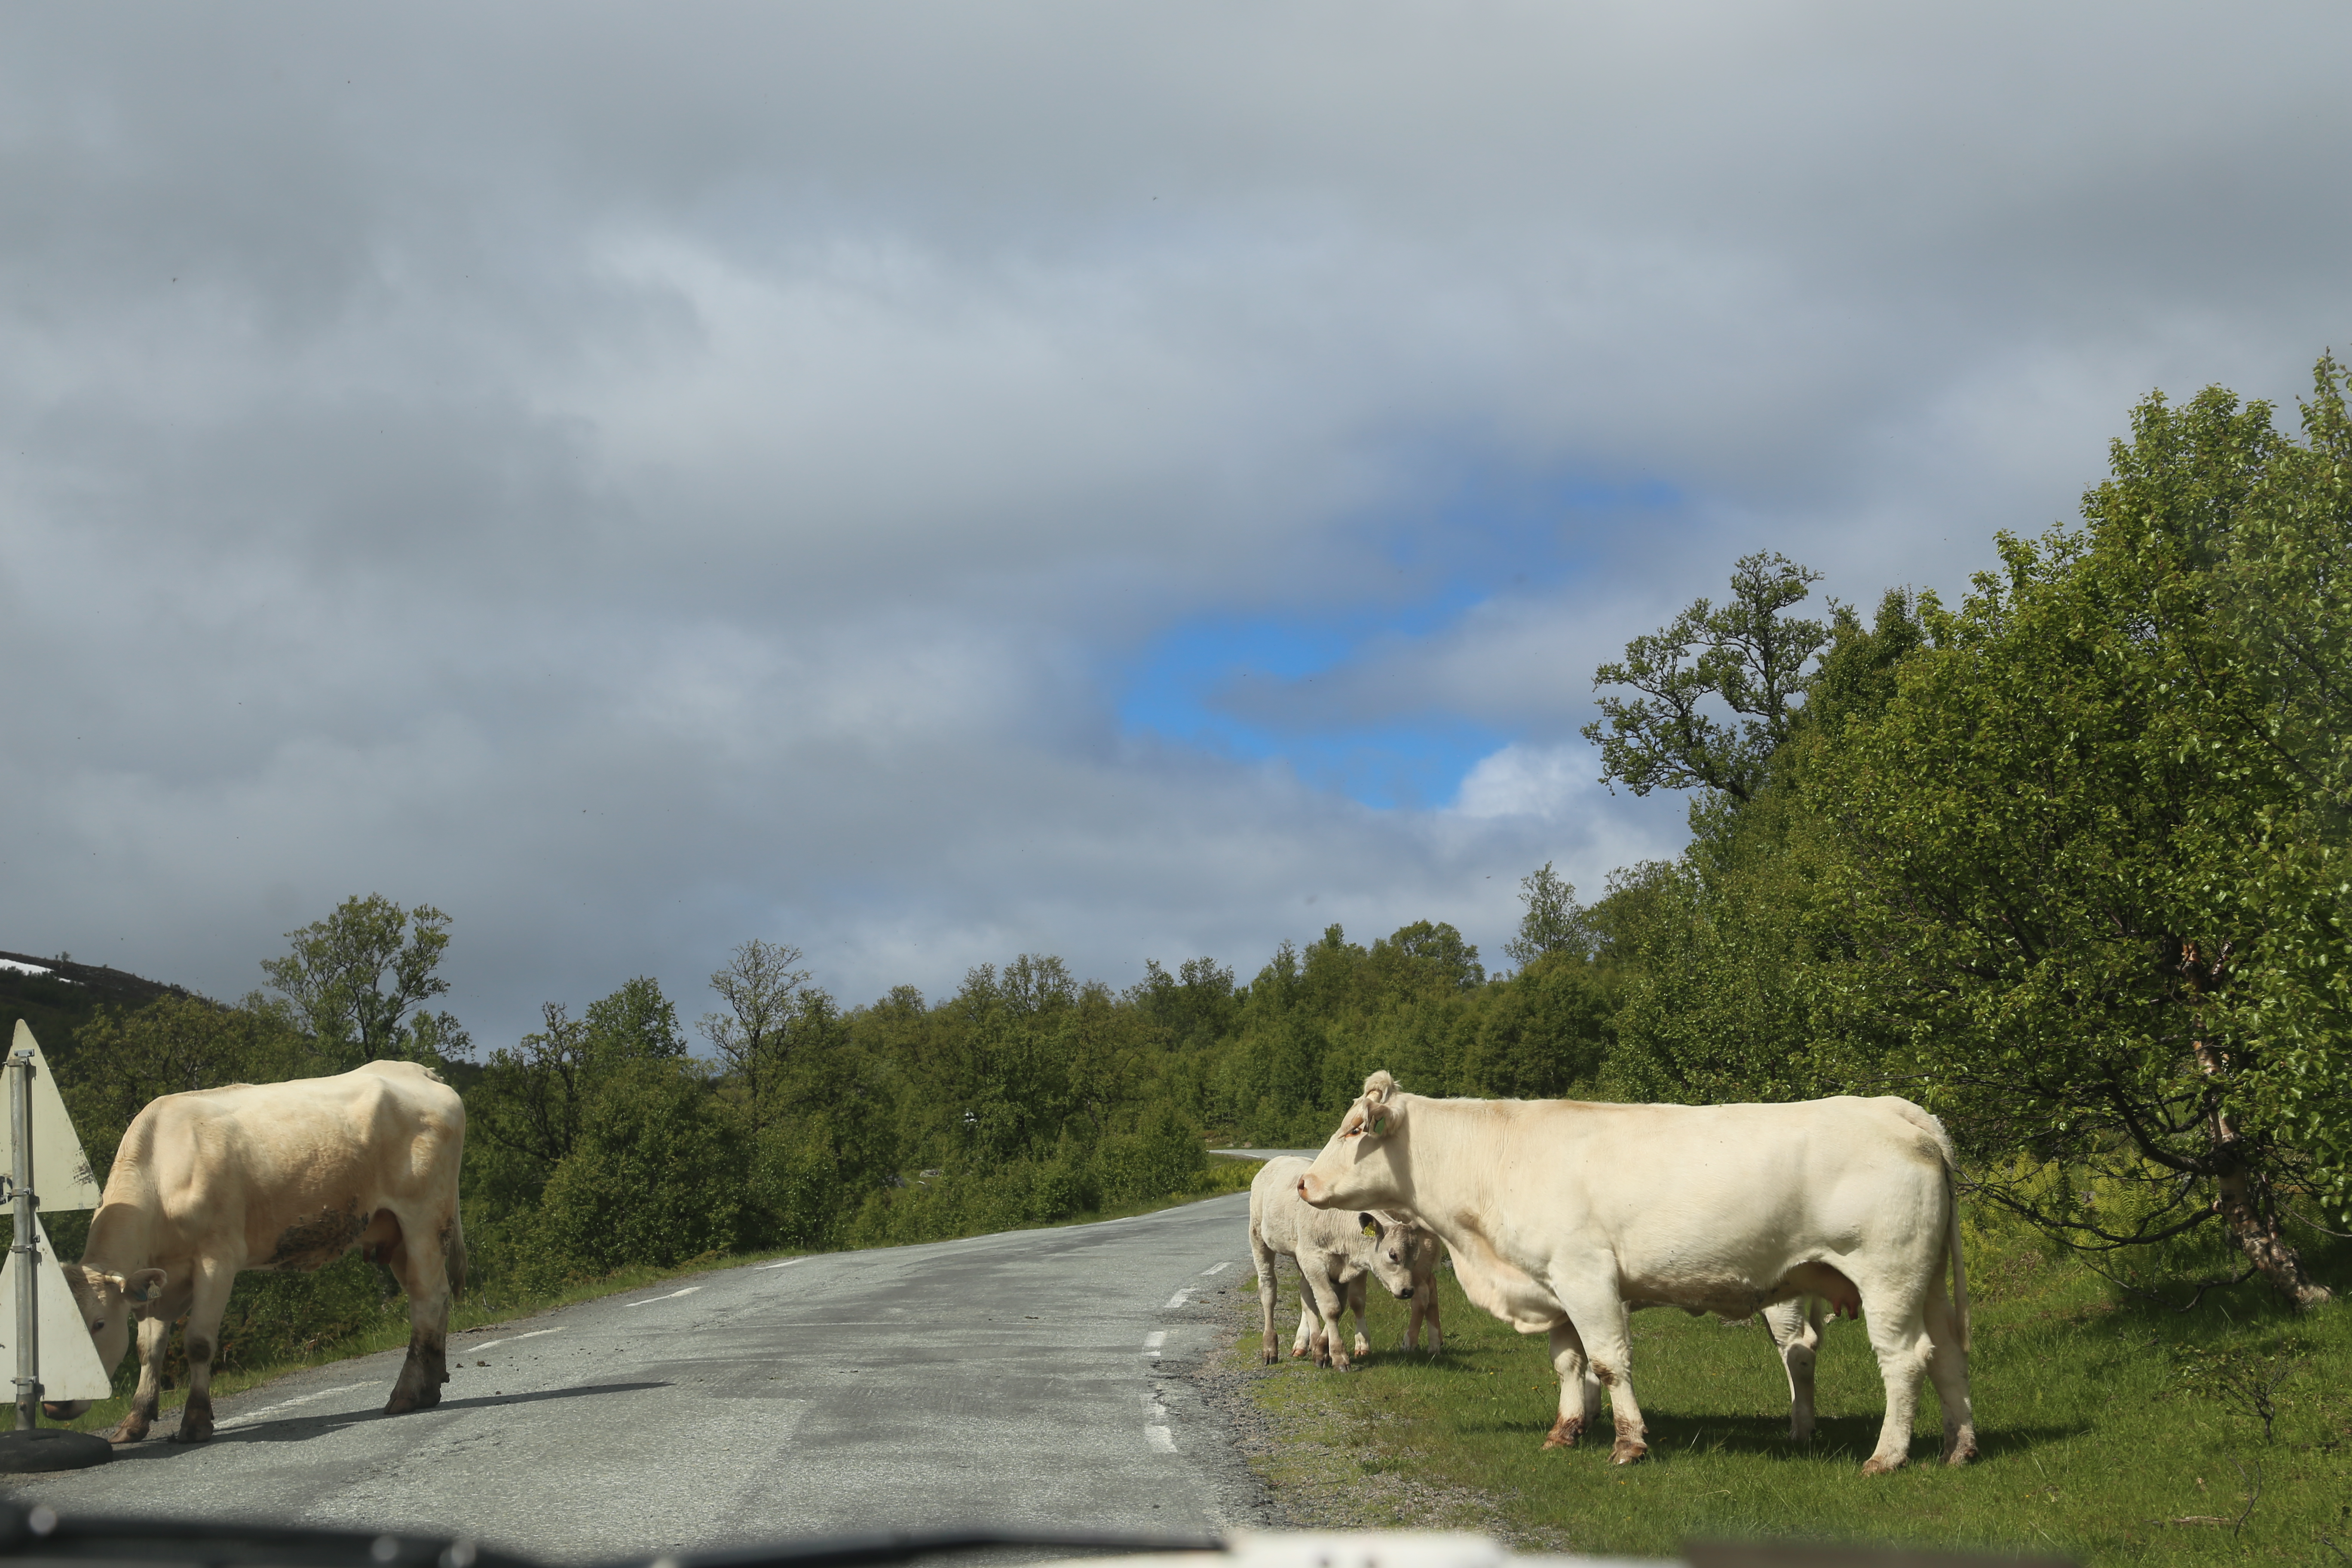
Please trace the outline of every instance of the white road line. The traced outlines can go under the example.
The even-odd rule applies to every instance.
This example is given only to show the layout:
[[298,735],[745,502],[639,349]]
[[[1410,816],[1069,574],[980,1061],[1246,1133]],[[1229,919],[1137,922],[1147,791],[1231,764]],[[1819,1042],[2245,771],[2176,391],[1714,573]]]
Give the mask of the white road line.
[[623,1303],[625,1307],[632,1308],[675,1299],[694,1293],[703,1288],[699,1286],[691,1286],[660,1296],[644,1299],[636,1301]]
[[1219,1263],[1202,1271],[1204,1276],[1213,1276],[1223,1272],[1232,1266],[1230,1261]]
[[1163,1306],[1163,1310],[1172,1310],[1184,1306],[1195,1288],[1188,1287],[1176,1292]]
[[367,1384],[362,1383],[327,1388],[272,1405],[224,1420],[216,1424],[216,1430],[226,1429],[252,1423],[268,1415],[336,1394],[371,1386]]
[[1171,1429],[1167,1426],[1155,1425],[1145,1427],[1145,1435],[1150,1447],[1157,1451],[1173,1454],[1176,1450]]
[[758,1271],[781,1268],[805,1261],[805,1258],[797,1257],[778,1261],[753,1266],[751,1271]]
[[1149,1334],[1144,1342],[1144,1352],[1157,1360],[1167,1337],[1165,1331],[1157,1331]]
[[460,1348],[467,1352],[484,1351],[515,1341],[563,1331],[567,1325],[530,1331],[520,1335],[509,1336],[471,1346]]

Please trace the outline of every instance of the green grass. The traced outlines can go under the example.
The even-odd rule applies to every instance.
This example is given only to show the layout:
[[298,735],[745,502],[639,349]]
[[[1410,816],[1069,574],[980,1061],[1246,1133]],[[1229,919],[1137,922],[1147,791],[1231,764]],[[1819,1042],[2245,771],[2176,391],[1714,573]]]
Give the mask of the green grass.
[[[1260,1468],[1300,1518],[1318,1523],[1486,1528],[1528,1547],[1647,1556],[1673,1556],[1685,1539],[1771,1537],[1890,1542],[2072,1557],[2085,1563],[2346,1563],[2321,1538],[2352,1553],[2352,1311],[2340,1304],[2295,1319],[2252,1285],[2213,1294],[2186,1317],[2132,1301],[2072,1262],[2048,1262],[2023,1238],[1980,1240],[1970,1255],[1974,1302],[1972,1390],[1983,1458],[1959,1470],[1935,1462],[1939,1417],[1931,1387],[1924,1392],[1911,1465],[1887,1478],[1861,1476],[1883,1413],[1883,1387],[1862,1326],[1841,1321],[1828,1331],[1818,1371],[1820,1428],[1807,1449],[1787,1441],[1787,1383],[1760,1323],[1736,1327],[1654,1309],[1633,1316],[1633,1380],[1649,1428],[1652,1459],[1630,1468],[1609,1465],[1607,1428],[1575,1450],[1541,1450],[1558,1400],[1542,1336],[1522,1337],[1465,1303],[1449,1271],[1439,1276],[1448,1346],[1442,1357],[1402,1353],[1403,1304],[1374,1294],[1371,1359],[1346,1376],[1288,1362],[1250,1382],[1282,1436]],[[2181,1345],[2245,1354],[2284,1351],[2301,1363],[2279,1388],[2273,1442],[2252,1416],[2189,1386]],[[1255,1290],[1236,1293],[1247,1313],[1233,1364],[1255,1365]],[[1296,1321],[1295,1276],[1284,1271],[1282,1344]]]
[[[791,1248],[699,1258],[674,1268],[635,1267],[556,1290],[533,1292],[511,1287],[468,1290],[452,1308],[450,1333],[504,1323],[666,1280],[692,1277],[795,1254]],[[251,1367],[225,1364],[215,1370],[211,1387],[216,1400],[254,1388],[299,1371],[405,1347],[409,1335],[404,1303],[394,1293],[383,1322],[332,1340],[304,1354],[276,1357]],[[1026,1228],[1045,1228],[1097,1222],[1150,1213],[1246,1188],[1260,1162],[1211,1154],[1206,1190],[1119,1205]],[[74,1430],[102,1431],[115,1426],[126,1414],[136,1365],[135,1347],[116,1370],[117,1394],[66,1425]],[[172,1431],[186,1395],[184,1386],[165,1390],[151,1442]]]

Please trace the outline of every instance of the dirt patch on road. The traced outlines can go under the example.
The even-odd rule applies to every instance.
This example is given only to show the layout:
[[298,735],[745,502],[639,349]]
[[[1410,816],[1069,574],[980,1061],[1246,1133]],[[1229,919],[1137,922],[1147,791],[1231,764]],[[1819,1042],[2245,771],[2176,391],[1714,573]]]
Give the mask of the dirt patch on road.
[[[1258,1361],[1259,1314],[1253,1285],[1212,1299],[1220,1320],[1218,1350],[1181,1373],[1204,1416],[1222,1426],[1235,1457],[1245,1464],[1264,1493],[1263,1517],[1247,1521],[1261,1528],[1464,1530],[1507,1540],[1512,1536],[1493,1500],[1475,1490],[1430,1483],[1396,1468],[1376,1438],[1383,1415],[1345,1396],[1346,1375],[1291,1361],[1269,1367]],[[1297,1280],[1285,1271],[1282,1299],[1293,1300]]]

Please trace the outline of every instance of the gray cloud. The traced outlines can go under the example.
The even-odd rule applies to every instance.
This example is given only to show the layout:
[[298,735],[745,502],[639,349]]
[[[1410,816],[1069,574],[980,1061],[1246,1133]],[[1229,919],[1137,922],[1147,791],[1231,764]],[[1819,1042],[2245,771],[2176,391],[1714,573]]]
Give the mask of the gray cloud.
[[[745,935],[798,941],[850,998],[1038,948],[1116,980],[1197,951],[1253,966],[1280,936],[1450,918],[1491,949],[1509,930],[1516,877],[1551,858],[1582,883],[1674,843],[1679,805],[1607,796],[1574,741],[1591,667],[1759,547],[1814,561],[1849,599],[1896,582],[1958,587],[2000,526],[2033,530],[2067,514],[2137,395],[2217,381],[2285,398],[2347,321],[2342,16],[2325,7],[1979,7],[1933,17],[1870,8],[1326,5],[1058,6],[20,10],[0,26],[0,771],[9,805],[0,946],[57,948],[234,994],[286,928],[368,889],[453,911],[460,1009],[490,1041],[644,970],[698,1008],[699,977]],[[1276,730],[1450,716],[1512,737],[1445,809],[1373,811],[1259,763],[1134,736],[1118,722],[1119,669],[1169,628],[1210,616],[1387,623],[1318,679],[1248,700]],[[1466,610],[1424,624],[1469,548],[1448,487],[1481,472],[1666,500],[1566,507],[1528,572],[1479,555]]]

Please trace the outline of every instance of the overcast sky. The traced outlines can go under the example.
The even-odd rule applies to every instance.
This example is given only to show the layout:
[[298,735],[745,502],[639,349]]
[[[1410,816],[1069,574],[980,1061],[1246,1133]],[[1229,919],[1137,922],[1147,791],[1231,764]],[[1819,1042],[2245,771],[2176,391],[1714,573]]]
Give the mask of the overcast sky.
[[1449,920],[1498,963],[1521,876],[1548,859],[1591,895],[1612,868],[1679,847],[1682,802],[1611,796],[1583,741],[1593,667],[1768,547],[1826,571],[1823,591],[1869,604],[1890,584],[1960,589],[2002,527],[2034,532],[2071,514],[2138,396],[2219,383],[2291,403],[2322,348],[2352,342],[2351,13],[2339,6],[1213,4],[467,5],[17,6],[0,22],[0,949],[72,955],[234,997],[293,928],[367,890],[451,913],[450,1004],[487,1046],[648,973],[693,1016],[712,1005],[702,979],[747,936],[792,942],[845,1002],[909,983],[940,996],[974,963],[1047,952],[1117,985],[1201,953],[1254,973],[1279,940]]

